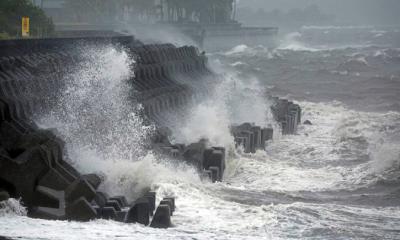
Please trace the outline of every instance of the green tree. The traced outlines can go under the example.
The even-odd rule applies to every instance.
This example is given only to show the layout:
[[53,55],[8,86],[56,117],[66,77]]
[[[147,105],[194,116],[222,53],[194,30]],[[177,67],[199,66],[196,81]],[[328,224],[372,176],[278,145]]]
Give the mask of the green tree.
[[0,38],[11,37],[16,37],[21,35],[21,23],[22,17],[26,16],[30,18],[30,33],[32,37],[38,37],[49,36],[53,34],[54,28],[53,24],[50,18],[47,17],[43,11],[43,10],[33,5],[31,1],[27,0],[0,0]]

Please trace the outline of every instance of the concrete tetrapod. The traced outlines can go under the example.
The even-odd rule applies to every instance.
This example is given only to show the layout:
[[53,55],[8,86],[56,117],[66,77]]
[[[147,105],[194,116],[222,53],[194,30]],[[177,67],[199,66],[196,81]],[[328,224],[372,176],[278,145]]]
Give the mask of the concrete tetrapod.
[[139,223],[145,225],[149,225],[150,209],[150,205],[148,199],[143,197],[136,200],[132,207],[129,210],[126,217],[125,222],[130,223]]
[[155,213],[151,223],[150,226],[154,228],[169,228],[171,225],[171,218],[170,211],[171,213],[170,206],[165,204],[160,204],[157,209]]

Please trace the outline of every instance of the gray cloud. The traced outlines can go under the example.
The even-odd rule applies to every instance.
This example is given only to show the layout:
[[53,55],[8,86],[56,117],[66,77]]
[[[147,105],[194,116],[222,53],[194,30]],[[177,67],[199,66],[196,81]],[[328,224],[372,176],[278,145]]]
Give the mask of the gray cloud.
[[237,2],[239,7],[248,7],[256,9],[262,8],[267,11],[271,11],[274,9],[279,9],[283,11],[288,11],[294,8],[304,8],[308,5],[314,4],[318,5],[323,13],[330,14],[334,14],[339,23],[350,24],[400,24],[400,0],[241,0]]

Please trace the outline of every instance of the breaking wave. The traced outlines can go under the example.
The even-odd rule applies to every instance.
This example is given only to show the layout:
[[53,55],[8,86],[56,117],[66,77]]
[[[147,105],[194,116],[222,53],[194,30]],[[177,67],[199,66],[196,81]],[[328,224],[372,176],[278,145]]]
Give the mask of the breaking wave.
[[[137,197],[141,191],[151,187],[156,180],[154,176],[156,172],[160,172],[162,168],[155,156],[146,149],[148,136],[152,131],[152,127],[144,125],[139,113],[141,106],[133,101],[135,92],[128,80],[134,75],[132,66],[135,56],[130,56],[126,51],[110,46],[108,47],[85,47],[79,54],[78,61],[64,78],[65,86],[62,90],[57,103],[53,107],[50,112],[38,120],[43,127],[56,128],[61,138],[66,140],[69,159],[73,165],[83,173],[96,173],[105,178],[101,188],[112,195],[125,195],[131,200]],[[174,174],[163,174],[166,176]]]
[[302,34],[299,32],[294,32],[286,35],[281,42],[280,47],[279,45],[278,49],[283,50],[302,51],[318,51],[319,49],[314,48],[306,46],[301,40]]

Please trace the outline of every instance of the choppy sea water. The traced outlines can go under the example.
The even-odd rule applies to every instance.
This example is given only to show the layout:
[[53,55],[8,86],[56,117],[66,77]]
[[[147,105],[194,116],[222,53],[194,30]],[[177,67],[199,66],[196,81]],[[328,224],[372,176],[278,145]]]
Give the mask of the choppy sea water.
[[[105,173],[106,181],[101,188],[114,194],[125,194],[132,198],[143,188],[150,187],[157,191],[159,196],[176,196],[177,209],[172,220],[175,227],[165,230],[153,229],[135,224],[124,224],[111,221],[99,220],[86,223],[29,219],[17,201],[10,200],[0,212],[0,235],[25,239],[296,239],[400,239],[400,33],[398,29],[365,27],[357,28],[323,27],[306,27],[283,38],[280,48],[238,46],[230,51],[210,54],[210,65],[217,71],[225,74],[214,95],[191,109],[190,115],[173,127],[176,141],[189,142],[201,137],[208,137],[215,144],[231,147],[232,143],[228,125],[250,120],[260,125],[274,124],[268,111],[269,102],[262,96],[265,91],[296,101],[302,106],[305,120],[310,120],[314,125],[300,125],[298,135],[282,136],[275,132],[275,140],[269,143],[265,151],[249,154],[233,151],[229,155],[227,170],[223,183],[213,184],[201,181],[193,169],[166,159],[158,159],[138,144],[151,129],[143,126],[133,107],[119,103],[127,97],[124,88],[130,57],[114,48],[93,52],[89,60],[98,62],[74,70],[64,95],[55,109],[37,120],[45,126],[56,127],[68,141],[69,152],[77,168],[84,172]],[[106,78],[111,84],[87,84],[81,76],[101,83]],[[103,126],[101,134],[91,125],[98,120]],[[92,70],[101,67],[104,77],[93,76]],[[99,55],[113,58],[113,62],[97,60]],[[101,101],[106,96],[113,100],[111,107]],[[73,120],[83,115],[74,112],[84,112],[84,120],[78,124]],[[103,114],[99,115],[95,110],[104,108]],[[136,149],[133,154],[129,150],[132,146]],[[79,88],[81,92],[73,92],[74,88]]]

